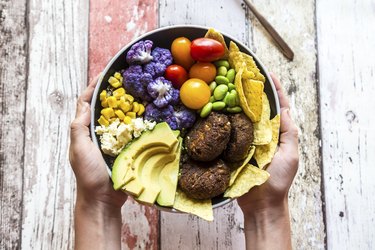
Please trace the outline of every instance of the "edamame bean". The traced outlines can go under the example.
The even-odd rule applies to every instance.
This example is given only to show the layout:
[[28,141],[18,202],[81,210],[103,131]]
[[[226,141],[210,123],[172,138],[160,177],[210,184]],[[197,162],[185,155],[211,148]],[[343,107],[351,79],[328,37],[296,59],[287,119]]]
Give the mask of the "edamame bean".
[[226,77],[230,83],[233,83],[235,78],[235,70],[233,69],[229,69],[227,72]]
[[212,94],[214,90],[217,86],[217,84],[214,80],[213,82],[211,82],[209,86],[211,91],[211,95]]
[[227,103],[226,104],[227,106],[228,102],[228,97],[230,93],[228,91],[223,99],[223,102]]
[[228,107],[226,110],[227,112],[232,113],[238,113],[242,112],[242,108],[240,106],[236,106],[234,107]]
[[212,104],[212,108],[213,110],[218,111],[224,109],[226,105],[225,102],[221,101],[217,101]]
[[213,93],[214,98],[217,100],[222,100],[225,96],[228,91],[228,86],[226,85],[220,85],[216,87]]
[[224,66],[220,66],[217,70],[217,75],[226,76],[227,72],[227,68]]
[[229,80],[224,76],[218,75],[220,76],[216,76],[215,81],[216,83],[220,85],[221,84],[228,84],[229,82]]
[[213,103],[213,102],[217,101],[216,100],[214,96],[211,96],[209,100],[209,102]]
[[202,109],[200,113],[200,117],[204,118],[208,116],[211,112],[213,104],[210,102],[206,104]]
[[235,107],[236,105],[236,92],[235,94],[232,90],[228,95],[227,100],[226,102],[227,106],[231,107]]
[[225,67],[228,69],[230,68],[229,62],[226,60],[221,60],[214,62],[215,66],[218,67],[224,66]]
[[232,83],[228,83],[229,92],[230,91],[235,89],[235,85]]

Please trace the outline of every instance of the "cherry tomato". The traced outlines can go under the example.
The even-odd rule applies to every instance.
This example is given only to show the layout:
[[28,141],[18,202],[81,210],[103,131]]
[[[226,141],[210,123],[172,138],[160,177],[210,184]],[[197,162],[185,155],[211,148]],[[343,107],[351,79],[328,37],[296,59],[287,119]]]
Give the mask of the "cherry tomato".
[[198,62],[191,67],[189,71],[189,77],[192,78],[198,78],[204,81],[208,84],[210,83],[215,79],[216,75],[216,69],[215,65],[211,63],[199,62]]
[[190,54],[191,41],[188,39],[184,37],[180,37],[175,39],[172,43],[171,47],[171,51],[175,64],[181,65],[183,67],[187,70],[189,70],[189,69],[194,62]]
[[175,64],[168,66],[165,72],[165,78],[171,81],[174,87],[178,89],[180,89],[180,88],[184,82],[188,79],[188,75],[185,69],[178,65]]
[[192,78],[188,80],[182,85],[182,86],[180,90],[180,98],[183,104],[189,108],[194,109],[199,109],[209,102],[209,101],[211,94],[209,86],[202,80],[196,78]]
[[207,38],[200,38],[193,40],[191,44],[191,57],[195,60],[203,62],[211,62],[220,59],[225,53],[225,49],[223,45],[219,42],[213,39]]

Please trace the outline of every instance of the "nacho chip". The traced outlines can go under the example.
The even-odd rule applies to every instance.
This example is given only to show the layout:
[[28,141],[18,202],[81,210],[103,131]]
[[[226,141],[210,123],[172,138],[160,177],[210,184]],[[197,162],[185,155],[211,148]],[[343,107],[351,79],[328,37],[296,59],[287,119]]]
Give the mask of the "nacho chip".
[[251,77],[251,79],[256,80],[258,80],[264,83],[265,81],[265,77],[261,74],[259,69],[256,64],[252,56],[249,55],[241,52],[242,54],[243,61],[244,61],[246,65],[246,69],[254,74],[255,75]]
[[242,84],[244,93],[247,100],[247,102],[251,111],[253,115],[252,117],[248,117],[253,121],[251,122],[256,122],[260,121],[261,118],[263,105],[262,104],[263,92],[264,86],[263,82],[257,80],[247,79],[243,79],[242,77]]
[[230,180],[229,185],[230,186],[232,186],[238,175],[247,164],[250,160],[254,154],[255,152],[255,146],[251,146],[249,151],[248,155],[241,165],[238,168],[231,172]]
[[250,164],[248,164],[240,173],[237,177],[237,178],[233,185],[228,188],[224,194],[224,197],[235,198],[239,197],[248,192],[252,187],[260,185],[266,182],[269,177],[270,176],[268,172],[264,170],[262,170]]
[[263,91],[262,104],[262,113],[261,118],[259,122],[253,124],[254,132],[253,131],[254,137],[253,144],[256,145],[265,145],[270,143],[272,139],[272,127],[270,119],[270,108],[269,101],[266,94]]
[[229,55],[229,51],[227,46],[225,42],[225,40],[222,34],[221,33],[216,31],[215,29],[211,28],[210,28],[205,35],[206,38],[210,38],[215,40],[219,42],[224,46],[225,52],[224,56],[220,59],[227,59]]
[[176,193],[175,199],[173,207],[177,210],[188,213],[193,214],[204,219],[208,221],[213,221],[213,211],[211,199],[201,200],[193,199],[189,197],[180,190],[178,189]]
[[242,76],[243,70],[242,68],[236,73],[235,80],[235,87],[239,97],[240,103],[240,105],[246,115],[252,120],[255,116],[250,109],[250,107],[247,101],[247,99],[244,92],[242,82]]
[[259,167],[261,169],[265,168],[266,165],[271,162],[272,159],[275,153],[277,146],[279,137],[280,119],[280,115],[278,114],[271,120],[272,132],[272,140],[269,144],[257,146],[254,155],[255,160],[256,160]]

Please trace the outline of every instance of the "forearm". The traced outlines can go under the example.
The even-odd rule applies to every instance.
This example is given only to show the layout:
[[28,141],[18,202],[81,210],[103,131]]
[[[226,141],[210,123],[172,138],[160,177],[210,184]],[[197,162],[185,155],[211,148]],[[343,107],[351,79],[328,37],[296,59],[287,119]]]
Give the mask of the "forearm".
[[287,202],[285,202],[279,206],[266,209],[259,210],[245,215],[245,227],[246,249],[249,250],[268,250],[279,249],[281,250],[292,249],[291,242],[291,232],[288,206]]
[[78,191],[75,212],[75,249],[121,249],[121,208],[113,208],[97,202],[87,201]]

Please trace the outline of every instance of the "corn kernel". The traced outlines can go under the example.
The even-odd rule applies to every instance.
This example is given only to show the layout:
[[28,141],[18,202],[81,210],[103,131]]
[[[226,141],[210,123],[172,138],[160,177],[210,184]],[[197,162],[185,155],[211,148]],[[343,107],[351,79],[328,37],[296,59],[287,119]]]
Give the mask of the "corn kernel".
[[115,72],[114,77],[117,79],[121,82],[122,82],[122,77],[120,73],[119,72]]
[[108,81],[112,87],[117,88],[121,86],[122,84],[123,83],[119,82],[119,80],[114,77],[111,76]]
[[125,113],[131,110],[132,106],[129,102],[122,100],[120,100],[120,104],[119,106],[122,110],[124,113]]
[[101,110],[101,114],[108,120],[111,120],[109,119],[115,116],[114,110],[111,108],[105,108]]
[[116,110],[115,113],[117,117],[121,120],[123,120],[125,118],[125,114],[120,110]]
[[118,119],[117,117],[114,117],[110,119],[109,122],[112,123]]
[[144,105],[143,104],[139,104],[139,111],[137,113],[138,116],[140,116],[144,113],[145,109]]
[[124,120],[123,120],[125,124],[131,124],[132,122],[132,118],[128,116],[125,116]]
[[105,126],[109,126],[109,122],[102,114],[98,120],[98,123],[101,125]]
[[133,105],[132,112],[137,113],[139,110],[139,103],[135,102],[133,102]]
[[100,94],[100,101],[102,101],[106,99],[107,95],[107,91],[105,90],[103,90]]
[[107,108],[108,106],[108,102],[106,98],[105,100],[101,101],[101,105],[103,108]]
[[126,100],[128,100],[131,104],[134,100],[134,97],[128,94],[125,94],[125,96]]
[[136,113],[134,112],[128,112],[127,111],[126,116],[132,117],[130,118],[134,119],[136,118]]
[[113,95],[116,99],[120,99],[120,97],[125,95],[125,89],[121,87],[122,88],[119,88],[113,91]]
[[117,101],[115,97],[113,96],[111,96],[107,98],[108,104],[109,107],[112,108],[117,108]]

